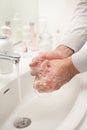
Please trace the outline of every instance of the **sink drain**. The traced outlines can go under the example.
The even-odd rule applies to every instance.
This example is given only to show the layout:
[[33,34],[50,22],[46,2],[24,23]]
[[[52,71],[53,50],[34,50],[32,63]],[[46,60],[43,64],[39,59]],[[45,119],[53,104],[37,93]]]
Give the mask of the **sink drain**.
[[21,118],[19,118],[15,120],[14,125],[15,128],[19,128],[19,129],[28,127],[31,123],[31,120],[29,118],[23,117]]

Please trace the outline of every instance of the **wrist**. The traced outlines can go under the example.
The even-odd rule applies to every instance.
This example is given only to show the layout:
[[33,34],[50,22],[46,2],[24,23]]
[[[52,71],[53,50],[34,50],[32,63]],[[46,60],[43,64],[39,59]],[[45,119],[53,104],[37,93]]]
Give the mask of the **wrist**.
[[60,45],[55,49],[56,53],[57,51],[59,55],[60,53],[61,58],[66,58],[70,56],[74,53],[74,50],[68,47],[69,46],[61,45]]
[[69,57],[65,60],[68,60],[66,62],[67,66],[69,69],[72,76],[74,76],[79,73],[80,73],[74,65],[72,61],[72,59],[73,58]]

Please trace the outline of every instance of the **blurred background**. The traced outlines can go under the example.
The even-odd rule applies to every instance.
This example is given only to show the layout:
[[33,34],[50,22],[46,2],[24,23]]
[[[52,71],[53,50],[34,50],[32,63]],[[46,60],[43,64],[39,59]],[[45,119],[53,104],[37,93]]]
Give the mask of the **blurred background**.
[[[31,41],[40,43],[52,42],[53,44],[59,42],[63,34],[66,30],[69,25],[71,18],[77,2],[79,0],[0,0],[0,33],[8,33],[7,28],[9,27],[10,31],[10,35],[12,32],[12,42],[13,44],[18,43],[22,41],[23,42],[31,42]],[[32,41],[27,38],[31,37],[30,34],[30,33],[34,33],[31,35],[34,36]],[[25,45],[29,47],[29,45],[32,46],[31,43],[24,43]],[[31,31],[31,32],[28,33],[28,30],[30,27]],[[38,39],[36,42],[35,37],[39,37],[36,39]],[[30,49],[33,47],[28,48]],[[33,50],[35,50],[36,49],[31,49]],[[37,46],[36,44],[35,46]],[[54,41],[51,41],[52,40]]]

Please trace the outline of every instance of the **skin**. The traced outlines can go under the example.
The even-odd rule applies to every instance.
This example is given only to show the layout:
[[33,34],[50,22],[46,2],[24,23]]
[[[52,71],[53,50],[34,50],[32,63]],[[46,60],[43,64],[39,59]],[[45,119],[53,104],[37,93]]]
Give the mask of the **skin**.
[[53,51],[49,52],[48,52],[41,54],[33,59],[29,66],[31,67],[31,72],[32,76],[35,76],[34,88],[38,90],[37,91],[44,93],[45,92],[51,92],[57,90],[66,83],[72,79],[75,75],[79,73],[79,72],[74,66],[72,62],[72,60],[70,56],[75,52],[71,49],[67,47],[62,45],[63,46],[60,46]]
[[74,51],[66,46],[61,45],[59,46],[55,49],[55,50],[43,53],[33,59],[29,66],[32,67],[36,66],[40,60],[41,61],[48,59],[46,60],[60,59],[66,58],[70,56],[74,53]]
[[43,65],[41,67],[40,77],[39,78],[39,74],[38,76],[34,86],[36,90],[37,89],[40,92],[51,92],[57,90],[66,83],[72,79],[72,77],[73,77],[78,73],[79,73],[75,67],[74,67],[72,62],[71,57],[65,59],[59,60],[61,59],[55,60],[45,61]]

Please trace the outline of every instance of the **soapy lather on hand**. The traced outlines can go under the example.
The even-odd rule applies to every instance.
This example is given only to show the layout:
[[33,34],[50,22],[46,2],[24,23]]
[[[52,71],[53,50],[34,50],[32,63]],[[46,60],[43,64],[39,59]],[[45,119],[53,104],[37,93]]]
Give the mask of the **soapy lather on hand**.
[[[40,92],[51,92],[58,89],[64,84],[70,80],[77,72],[72,70],[70,74],[71,67],[74,65],[69,63],[71,63],[71,59],[69,58],[64,58],[67,57],[66,49],[67,51],[69,48],[67,50],[67,48],[65,49],[66,48],[62,46],[58,48],[59,50],[59,52],[55,50],[56,51],[47,52],[42,54],[38,56],[33,59],[31,64],[30,65],[31,69],[31,73],[34,77],[35,76],[34,88],[38,90]],[[60,52],[60,48],[64,48],[65,50],[64,53],[58,53]],[[74,52],[71,50],[69,54],[70,55]],[[66,52],[66,56],[65,54]]]

